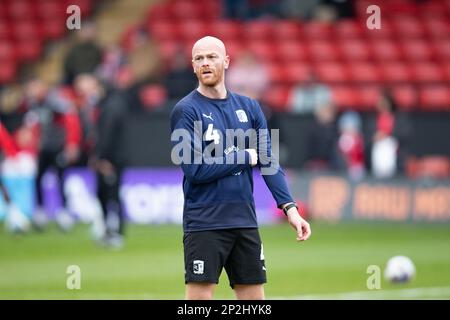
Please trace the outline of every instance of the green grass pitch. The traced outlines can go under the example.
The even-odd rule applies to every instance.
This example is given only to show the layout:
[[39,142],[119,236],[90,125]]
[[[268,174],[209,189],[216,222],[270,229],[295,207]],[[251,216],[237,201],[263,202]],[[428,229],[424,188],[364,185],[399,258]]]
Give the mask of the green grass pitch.
[[[293,229],[286,224],[261,227],[267,270],[268,282],[265,287],[267,299],[450,299],[450,224],[345,223],[337,224],[312,223],[313,235],[306,243],[296,243]],[[184,299],[184,275],[181,226],[174,225],[148,226],[129,225],[127,232],[126,246],[121,251],[110,251],[96,245],[91,239],[88,225],[77,225],[73,231],[67,234],[60,233],[52,224],[45,233],[33,233],[23,236],[13,236],[0,230],[0,299]],[[387,259],[398,254],[409,256],[416,265],[417,275],[413,282],[396,286],[381,279],[381,289],[369,290],[366,284],[368,276],[367,267],[371,265],[379,265],[382,275]],[[78,265],[81,270],[81,289],[70,290],[66,288],[67,268],[71,265]],[[224,271],[214,296],[218,299],[235,299]]]

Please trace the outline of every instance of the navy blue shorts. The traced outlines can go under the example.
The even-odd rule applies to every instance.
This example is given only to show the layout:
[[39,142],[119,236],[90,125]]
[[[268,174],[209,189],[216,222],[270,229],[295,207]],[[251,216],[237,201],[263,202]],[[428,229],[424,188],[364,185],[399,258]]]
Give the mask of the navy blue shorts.
[[183,242],[184,246],[185,274],[185,283],[196,282],[217,283],[224,267],[229,278],[230,286],[233,288],[235,284],[261,284],[266,283],[266,271],[264,259],[263,248],[259,233],[257,228],[246,228],[244,229],[231,229],[188,232],[184,234]]

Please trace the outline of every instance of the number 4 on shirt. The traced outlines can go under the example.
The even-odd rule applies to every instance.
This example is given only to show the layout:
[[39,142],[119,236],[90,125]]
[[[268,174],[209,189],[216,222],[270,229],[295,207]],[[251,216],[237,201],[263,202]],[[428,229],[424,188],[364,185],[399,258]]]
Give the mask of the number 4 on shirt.
[[219,144],[220,138],[220,136],[217,130],[215,129],[213,129],[213,124],[209,124],[205,134],[205,141],[214,141],[214,144]]

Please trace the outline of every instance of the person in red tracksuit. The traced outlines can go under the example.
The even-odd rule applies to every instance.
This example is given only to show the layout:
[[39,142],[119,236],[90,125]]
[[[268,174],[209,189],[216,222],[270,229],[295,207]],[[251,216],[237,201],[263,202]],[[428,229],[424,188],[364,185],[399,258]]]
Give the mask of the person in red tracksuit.
[[67,231],[72,225],[72,219],[66,209],[66,202],[63,185],[63,172],[68,167],[82,162],[79,146],[81,138],[79,118],[77,114],[75,105],[71,97],[69,89],[62,87],[51,88],[43,81],[37,78],[32,78],[26,82],[24,88],[25,96],[22,108],[26,114],[28,120],[34,122],[37,128],[38,141],[39,141],[37,157],[38,161],[36,182],[37,204],[37,209],[35,213],[36,221],[40,221],[40,219],[45,213],[43,209],[43,203],[42,180],[44,174],[49,168],[54,167],[58,173],[59,187],[63,201],[63,208],[56,213],[56,220],[58,224],[63,231]]

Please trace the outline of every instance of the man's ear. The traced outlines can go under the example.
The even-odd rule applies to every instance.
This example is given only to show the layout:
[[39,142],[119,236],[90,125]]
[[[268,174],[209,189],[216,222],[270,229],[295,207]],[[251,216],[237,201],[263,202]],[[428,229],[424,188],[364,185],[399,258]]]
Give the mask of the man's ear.
[[224,61],[224,68],[227,69],[229,68],[230,59],[231,58],[227,55]]

